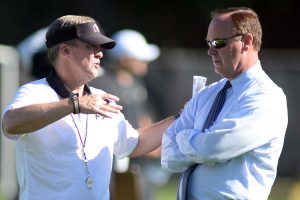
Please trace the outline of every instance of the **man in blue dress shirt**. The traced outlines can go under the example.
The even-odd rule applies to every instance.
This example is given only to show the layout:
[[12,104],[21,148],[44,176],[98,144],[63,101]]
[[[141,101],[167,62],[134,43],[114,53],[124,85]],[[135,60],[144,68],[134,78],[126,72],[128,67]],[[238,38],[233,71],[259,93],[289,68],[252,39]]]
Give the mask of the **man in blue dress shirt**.
[[[207,200],[237,199],[242,200],[267,200],[276,177],[278,161],[282,150],[288,121],[286,98],[284,92],[270,78],[262,69],[258,55],[261,45],[262,31],[258,16],[251,8],[239,7],[213,11],[206,39],[209,47],[208,54],[212,59],[215,72],[224,78],[204,88],[188,102],[181,115],[176,121],[165,133],[163,137],[162,158],[162,166],[173,172],[183,172],[195,163],[199,164],[192,173],[188,182],[188,199]],[[226,81],[230,81],[232,87],[228,89],[224,106],[216,119],[208,129],[203,127],[216,95],[223,87]],[[182,200],[182,184],[180,180],[178,198]]]

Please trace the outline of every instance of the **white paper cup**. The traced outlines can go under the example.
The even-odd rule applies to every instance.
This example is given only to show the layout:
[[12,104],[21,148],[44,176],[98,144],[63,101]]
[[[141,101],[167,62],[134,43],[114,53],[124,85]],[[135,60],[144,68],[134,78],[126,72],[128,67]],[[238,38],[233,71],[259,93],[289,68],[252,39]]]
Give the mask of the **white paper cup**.
[[200,76],[195,76],[197,75],[193,76],[193,87],[192,94],[193,96],[197,94],[204,86],[205,88],[205,86],[207,79],[206,77]]

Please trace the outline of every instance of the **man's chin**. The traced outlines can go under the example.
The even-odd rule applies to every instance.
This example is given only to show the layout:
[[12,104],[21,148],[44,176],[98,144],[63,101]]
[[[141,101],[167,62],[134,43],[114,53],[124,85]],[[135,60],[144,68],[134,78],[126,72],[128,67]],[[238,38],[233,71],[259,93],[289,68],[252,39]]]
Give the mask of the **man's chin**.
[[218,71],[218,67],[215,67],[214,70],[215,73],[218,74],[223,77],[223,75],[219,69]]
[[98,70],[95,78],[97,78],[103,76],[105,72],[105,71],[100,65],[100,68]]

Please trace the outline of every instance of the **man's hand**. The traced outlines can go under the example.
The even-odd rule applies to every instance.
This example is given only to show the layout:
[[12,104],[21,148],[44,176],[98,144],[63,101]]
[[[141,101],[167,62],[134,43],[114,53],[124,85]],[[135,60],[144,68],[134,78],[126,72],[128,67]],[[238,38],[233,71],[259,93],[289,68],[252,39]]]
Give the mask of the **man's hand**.
[[98,94],[78,97],[79,101],[79,104],[81,113],[90,114],[96,114],[101,115],[101,116],[110,118],[112,117],[112,113],[119,113],[123,108],[123,107],[115,103],[120,100],[119,99],[118,97],[111,94],[105,93],[101,94]]

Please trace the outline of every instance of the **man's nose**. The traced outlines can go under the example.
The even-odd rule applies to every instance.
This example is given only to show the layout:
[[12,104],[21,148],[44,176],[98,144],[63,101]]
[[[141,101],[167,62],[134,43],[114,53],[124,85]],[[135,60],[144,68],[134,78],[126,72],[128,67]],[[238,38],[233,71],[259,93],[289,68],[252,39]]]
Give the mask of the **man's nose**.
[[103,53],[100,49],[99,51],[95,51],[95,57],[100,58],[104,57],[103,56]]
[[212,46],[210,46],[207,51],[207,53],[209,56],[216,55],[218,52],[216,48]]

